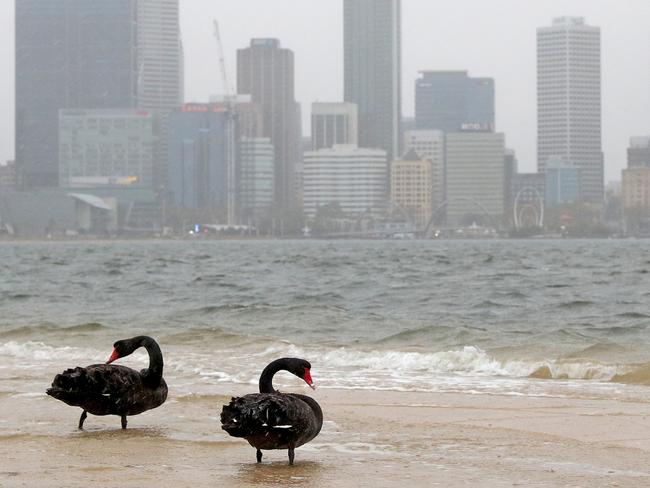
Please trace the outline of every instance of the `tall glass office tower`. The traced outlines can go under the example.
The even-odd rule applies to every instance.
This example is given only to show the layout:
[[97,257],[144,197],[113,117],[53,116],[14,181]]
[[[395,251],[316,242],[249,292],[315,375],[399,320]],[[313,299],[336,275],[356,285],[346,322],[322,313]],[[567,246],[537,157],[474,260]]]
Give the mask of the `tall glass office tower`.
[[545,172],[549,160],[557,158],[573,163],[579,169],[580,189],[580,201],[602,204],[604,197],[604,165],[602,149],[601,118],[601,47],[600,28],[587,25],[583,18],[563,17],[554,20],[551,26],[538,28],[537,34],[538,148],[538,171]]
[[401,87],[401,0],[344,0],[344,100],[357,104],[359,117],[359,147],[384,149],[388,154],[389,160],[400,155]]
[[136,37],[136,0],[16,0],[16,68],[15,72],[16,100],[16,164],[19,180],[23,188],[58,186],[58,129],[59,109],[129,108],[135,106],[137,86]]

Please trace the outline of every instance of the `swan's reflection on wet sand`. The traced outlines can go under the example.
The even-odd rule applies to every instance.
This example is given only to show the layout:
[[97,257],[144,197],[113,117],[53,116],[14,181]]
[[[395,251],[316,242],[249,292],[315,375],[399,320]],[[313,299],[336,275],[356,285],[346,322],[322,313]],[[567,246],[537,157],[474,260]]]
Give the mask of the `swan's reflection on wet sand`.
[[[255,464],[243,464],[239,466],[237,472],[233,478],[233,481],[244,486],[320,486],[328,479],[327,475],[335,470],[335,466],[315,461],[298,461],[291,467],[286,460]],[[299,452],[295,453],[298,457]]]

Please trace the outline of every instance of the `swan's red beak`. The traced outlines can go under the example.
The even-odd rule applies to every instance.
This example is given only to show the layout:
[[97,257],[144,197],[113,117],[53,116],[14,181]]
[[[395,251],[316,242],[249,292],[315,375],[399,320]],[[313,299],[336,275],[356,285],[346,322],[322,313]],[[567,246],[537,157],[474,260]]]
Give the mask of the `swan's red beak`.
[[110,364],[111,363],[119,358],[119,354],[115,348],[112,354],[106,364]]
[[310,369],[306,368],[303,376],[304,381],[314,390],[316,389],[313,383],[310,372]]

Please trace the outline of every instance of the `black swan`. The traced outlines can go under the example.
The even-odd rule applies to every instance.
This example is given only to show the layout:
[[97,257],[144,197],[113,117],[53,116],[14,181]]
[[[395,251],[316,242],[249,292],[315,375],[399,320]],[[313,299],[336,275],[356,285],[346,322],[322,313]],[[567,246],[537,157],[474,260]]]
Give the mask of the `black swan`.
[[[109,415],[117,415],[121,417],[122,430],[127,428],[127,416],[136,415],[159,406],[166,400],[168,389],[163,377],[163,359],[161,350],[155,340],[146,336],[138,336],[133,338],[115,342],[113,352],[106,364],[91,365],[84,368],[78,367],[66,370],[55,377],[51,387],[45,393],[72,406],[78,406],[83,409],[78,426],[81,431],[88,412],[97,416]],[[145,347],[149,355],[149,367],[139,372],[124,366],[109,364],[118,359],[129,355],[141,347]]]
[[286,370],[302,379],[314,390],[310,372],[311,366],[306,360],[295,358],[283,358],[271,362],[262,372],[259,382],[260,394],[251,394],[240,397],[232,398],[230,404],[224,405],[221,415],[222,429],[232,436],[245,438],[251,446],[256,448],[257,462],[262,460],[262,450],[281,449],[288,449],[289,463],[294,464],[294,449],[308,442],[317,436],[322,427],[323,415],[321,408],[315,400],[305,395],[280,393],[273,388],[272,379],[276,372]]

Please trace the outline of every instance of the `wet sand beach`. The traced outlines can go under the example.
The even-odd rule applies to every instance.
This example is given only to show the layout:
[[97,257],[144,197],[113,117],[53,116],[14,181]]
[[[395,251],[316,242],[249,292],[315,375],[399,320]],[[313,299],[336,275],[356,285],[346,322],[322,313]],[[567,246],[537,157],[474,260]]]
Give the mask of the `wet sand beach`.
[[[130,419],[128,431],[120,431],[118,417],[88,417],[86,432],[76,431],[79,409],[68,407],[44,396],[0,396],[2,435],[0,442],[0,487],[162,487],[245,486],[386,487],[392,486],[497,487],[641,487],[650,485],[650,420],[648,403],[602,399],[527,397],[457,393],[437,393],[319,390],[314,395],[323,407],[327,418],[322,433],[310,444],[297,450],[296,466],[288,466],[286,451],[267,451],[262,465],[255,464],[254,450],[242,440],[230,438],[220,430],[218,414],[228,395],[209,395],[170,399],[163,407]],[[248,390],[235,384],[227,390],[238,394]]]

